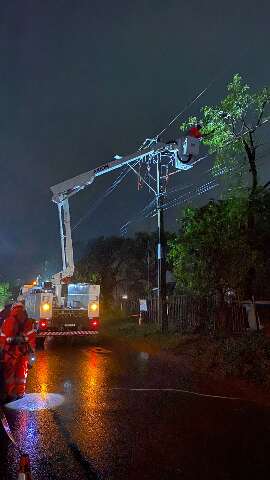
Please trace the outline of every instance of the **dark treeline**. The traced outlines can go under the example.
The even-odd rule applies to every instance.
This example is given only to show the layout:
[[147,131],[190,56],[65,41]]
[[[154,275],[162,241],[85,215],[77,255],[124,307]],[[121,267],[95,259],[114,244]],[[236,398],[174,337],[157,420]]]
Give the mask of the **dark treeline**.
[[[96,283],[101,285],[102,295],[104,302],[111,302],[115,299],[119,299],[123,295],[128,295],[128,299],[137,299],[150,293],[157,284],[156,257],[156,234],[153,233],[137,232],[133,238],[124,238],[116,236],[106,237],[101,237],[90,241],[85,249],[85,253],[76,266],[75,279],[78,281]],[[168,239],[172,236],[167,234]]]

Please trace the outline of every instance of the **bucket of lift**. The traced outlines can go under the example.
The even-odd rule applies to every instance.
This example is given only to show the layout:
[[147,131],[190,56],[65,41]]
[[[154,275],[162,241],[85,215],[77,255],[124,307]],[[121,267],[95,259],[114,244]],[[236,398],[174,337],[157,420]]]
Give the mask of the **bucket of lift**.
[[186,136],[185,138],[181,137],[177,140],[178,150],[177,154],[175,158],[175,168],[182,170],[186,170],[192,168],[192,165],[189,165],[186,163],[192,160],[199,155],[200,143],[200,138],[196,138],[191,136]]

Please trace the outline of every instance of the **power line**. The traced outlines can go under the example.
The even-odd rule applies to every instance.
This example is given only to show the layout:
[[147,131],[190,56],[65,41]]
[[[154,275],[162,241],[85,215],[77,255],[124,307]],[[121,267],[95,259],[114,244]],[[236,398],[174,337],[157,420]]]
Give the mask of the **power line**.
[[[213,181],[205,183],[198,185],[194,189],[187,192],[182,195],[171,200],[163,205],[163,209],[166,210],[175,206],[180,203],[182,203],[202,194],[205,193],[213,188],[215,188],[219,185],[218,183],[214,184],[215,180],[211,180]],[[143,218],[153,218],[156,214],[156,208],[152,208],[156,204],[155,199],[154,199],[149,203],[139,212],[135,216],[130,219],[121,227],[121,231],[126,229],[131,224],[136,223]],[[210,183],[213,182],[213,184]]]
[[196,197],[208,192],[209,191],[220,186],[220,184],[214,181],[214,180],[212,181],[207,183],[200,186],[184,195],[180,196],[164,205],[164,210],[167,210],[176,206],[179,204],[184,203]]
[[195,103],[196,103],[201,96],[209,89],[216,80],[217,79],[213,79],[208,85],[207,87],[206,87],[189,102],[188,103],[178,114],[173,117],[173,118],[166,127],[159,132],[155,137],[156,138],[160,137],[162,134],[166,132],[173,123]]
[[[106,197],[110,195],[119,185],[132,169],[128,165],[128,167],[125,171],[120,173],[120,174],[117,178],[112,184],[104,193],[90,208],[85,215],[84,214],[81,218],[72,229],[72,231],[76,230],[86,218],[87,218],[96,210]],[[208,86],[203,89],[192,101],[188,103],[184,109],[180,112],[169,122],[168,126],[163,129],[155,138],[156,138],[165,132],[176,120],[198,100],[211,86],[217,79],[219,75],[210,82]],[[210,157],[215,154],[217,150],[201,157],[194,161],[192,165],[195,165],[205,159]],[[263,126],[270,121],[269,117],[263,121],[257,128],[259,128]],[[169,174],[169,176],[182,172],[177,170]],[[228,145],[237,141],[237,139],[235,139],[228,143]],[[215,167],[212,167],[208,172],[212,172]],[[137,161],[134,166],[141,162]],[[144,144],[142,144],[139,150],[143,147]],[[168,195],[170,194],[168,191]]]
[[[72,231],[74,231],[80,226],[83,221],[87,218],[96,210],[106,197],[108,197],[118,186],[123,180],[130,172],[130,171],[131,170],[127,169],[120,173],[120,174],[117,178],[104,193],[90,208],[80,219],[75,225],[72,229]],[[138,163],[137,161],[135,165]]]
[[224,68],[220,73],[215,76],[204,89],[199,92],[191,101],[189,101],[183,109],[173,117],[166,127],[165,127],[157,134],[151,139],[146,139],[141,145],[139,149],[140,150],[145,146],[146,142],[150,141],[150,143],[151,143],[157,140],[161,135],[167,131],[174,122],[178,119],[193,105],[198,101],[200,97],[204,95],[224,72],[225,70]]
[[140,211],[128,220],[127,219],[126,223],[121,226],[120,231],[122,231],[126,230],[129,225],[138,221],[143,217],[144,218],[148,218],[147,215],[155,204],[156,203],[156,199],[154,198]]
[[[184,203],[189,200],[209,191],[220,186],[220,185],[215,178],[207,182],[200,184],[195,185],[193,184],[185,186],[177,186],[169,190],[165,193],[165,197],[169,197],[178,191],[184,190],[188,188],[194,187],[194,188],[183,194],[170,200],[163,206],[165,210],[172,208],[180,203]],[[144,218],[149,218],[154,216],[156,211],[155,209],[149,210],[152,207],[150,206],[155,204],[155,198],[145,207],[131,219],[126,222],[121,228],[125,228],[132,223],[134,223],[143,217]],[[202,175],[211,174],[213,169],[212,168],[202,172]],[[214,176],[221,176],[225,174],[225,169],[220,171]],[[231,176],[237,167],[226,170]]]

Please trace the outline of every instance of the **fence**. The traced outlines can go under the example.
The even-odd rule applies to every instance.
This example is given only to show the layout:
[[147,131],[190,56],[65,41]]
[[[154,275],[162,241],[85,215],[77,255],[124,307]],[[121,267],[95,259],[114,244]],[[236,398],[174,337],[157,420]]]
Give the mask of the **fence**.
[[[191,332],[196,333],[203,332],[208,333],[221,331],[234,334],[240,334],[246,332],[248,324],[245,310],[242,305],[237,302],[223,305],[222,307],[218,306],[216,299],[212,297],[204,298],[185,295],[173,296],[168,298],[167,306],[169,330],[173,330],[179,332]],[[148,312],[143,316],[146,322],[158,324],[158,319],[157,310],[158,302],[157,298],[148,298],[147,303]],[[133,302],[128,313],[133,314],[139,313],[139,302]]]

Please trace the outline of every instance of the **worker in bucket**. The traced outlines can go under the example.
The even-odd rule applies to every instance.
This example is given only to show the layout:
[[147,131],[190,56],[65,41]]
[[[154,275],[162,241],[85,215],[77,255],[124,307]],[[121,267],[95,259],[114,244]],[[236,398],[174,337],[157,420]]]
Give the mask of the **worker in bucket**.
[[196,124],[198,125],[193,126],[188,130],[187,135],[191,137],[200,139],[202,138],[202,134],[201,130],[202,126],[200,124]]
[[199,152],[199,144],[202,138],[201,128],[202,128],[200,124],[198,124],[193,126],[189,129],[187,133],[186,142],[184,145],[184,151],[186,148],[186,155],[182,158],[182,162],[184,163],[188,163],[196,157],[196,156]]
[[25,393],[27,377],[29,365],[29,358],[34,351],[35,347],[36,333],[33,327],[33,322],[29,320],[25,309],[23,303],[17,303],[12,306],[9,316],[4,321],[0,333],[0,349],[2,356],[3,378],[6,398],[6,402],[15,400],[23,397]]

